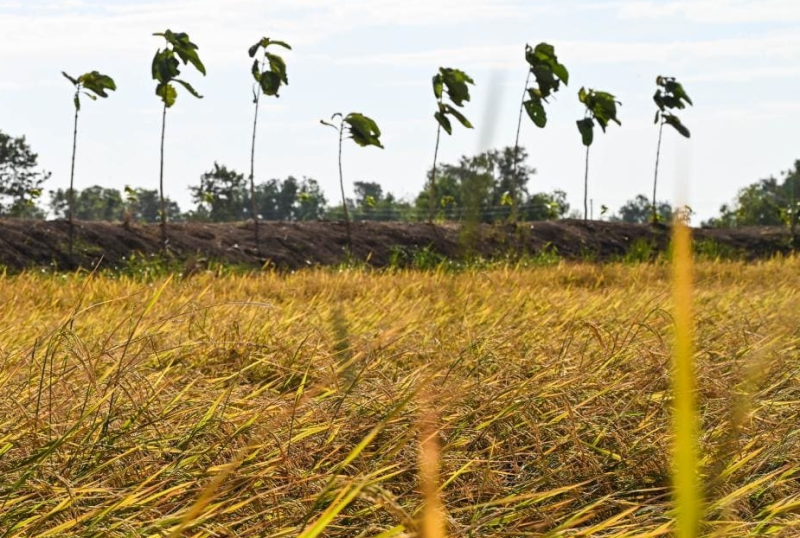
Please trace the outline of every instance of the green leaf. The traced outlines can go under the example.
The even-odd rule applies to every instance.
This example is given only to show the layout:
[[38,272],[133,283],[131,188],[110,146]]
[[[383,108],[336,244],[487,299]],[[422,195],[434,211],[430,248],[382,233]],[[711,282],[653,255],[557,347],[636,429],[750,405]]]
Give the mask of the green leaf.
[[78,84],[78,80],[77,80],[66,73],[67,72],[62,71],[62,75],[70,81],[73,85],[77,85]]
[[665,106],[666,106],[663,99],[663,95],[661,89],[658,89],[654,95],[653,96],[653,100],[657,106],[659,110],[663,112],[665,110]]
[[441,127],[446,131],[448,135],[452,135],[452,126],[449,120],[446,116],[442,111],[438,111],[433,115]]
[[449,105],[444,105],[444,113],[451,115],[457,119],[464,127],[469,128],[473,128],[472,124],[469,121],[463,114],[454,108]]
[[359,146],[375,146],[383,148],[379,138],[381,133],[376,122],[367,116],[359,113],[350,113],[343,119],[344,123],[348,124],[348,128],[350,136]]
[[78,81],[86,91],[87,89],[100,97],[106,98],[108,95],[105,90],[116,91],[116,84],[112,78],[97,71],[93,71],[79,76]]
[[558,91],[561,83],[568,84],[569,78],[569,73],[567,69],[563,64],[559,63],[553,46],[543,42],[538,44],[535,48],[531,48],[530,45],[526,45],[525,54],[525,58],[529,65],[531,73],[534,74],[541,97],[546,98],[552,93]]
[[663,114],[663,122],[670,125],[674,128],[683,136],[690,139],[691,135],[688,128],[682,124],[681,120],[677,116],[670,114]]
[[198,71],[204,75],[206,75],[206,69],[195,50],[190,48],[176,48],[175,50],[178,55],[184,63],[191,63]]
[[259,82],[262,89],[263,93],[269,96],[277,96],[281,83],[281,81],[278,75],[270,71],[266,71],[261,74],[261,78]]
[[270,43],[272,45],[279,46],[292,51],[292,47],[287,43],[283,41],[277,40],[271,40]]
[[529,89],[528,92],[530,96],[530,99],[523,102],[523,105],[528,115],[535,125],[540,128],[544,128],[547,122],[546,112],[541,100],[537,95],[533,89]]
[[187,91],[195,97],[198,98],[202,98],[202,94],[201,96],[188,82],[178,79],[174,79],[174,82],[181,84]]
[[74,96],[74,101],[73,99],[74,105],[77,111],[80,111],[81,105],[80,103],[79,94],[76,92]]
[[593,127],[594,123],[592,118],[585,118],[576,122],[576,123],[582,137],[582,141],[585,146],[591,146],[593,139]]
[[165,104],[167,108],[169,108],[174,105],[177,97],[177,92],[173,85],[169,83],[160,83],[156,88],[156,93],[162,100]]
[[543,99],[558,91],[560,84],[550,67],[543,65],[537,65],[532,69],[538,88],[538,92]]
[[288,85],[288,80],[286,72],[286,66],[285,62],[282,57],[268,52],[265,53],[265,54],[270,66],[271,71],[277,75],[283,83]]
[[437,73],[432,79],[433,89],[436,99],[441,99],[443,91],[443,82],[441,74]]
[[266,50],[269,45],[277,45],[288,49],[292,49],[288,44],[282,41],[273,41],[265,37],[258,43],[250,48],[251,58],[257,51],[259,47],[264,47],[265,60],[269,65],[269,70],[262,71],[258,60],[255,60],[251,69],[253,76],[258,83],[263,93],[270,96],[278,96],[279,91],[282,84],[288,85],[288,81],[286,64],[283,58]]
[[440,72],[443,83],[446,88],[449,99],[456,105],[460,107],[463,106],[464,102],[470,100],[470,97],[468,84],[474,84],[474,80],[461,70],[450,68],[440,68]]
[[321,119],[320,122],[323,125],[331,127],[337,130],[338,132],[339,128],[340,127],[332,123]]
[[168,43],[172,46],[174,53],[178,55],[185,65],[190,63],[200,72],[206,76],[206,70],[204,65],[200,59],[197,53],[198,46],[191,41],[187,33],[175,33],[168,29],[163,33],[153,34],[164,37]]
[[566,67],[562,64],[558,63],[554,65],[553,70],[554,74],[566,85],[568,85],[569,77],[569,73]]
[[179,61],[175,58],[172,50],[169,49],[159,50],[155,54],[152,64],[152,78],[160,83],[168,82],[179,75]]
[[592,89],[586,90],[582,87],[579,93],[579,99],[586,107],[589,114],[601,127],[605,133],[608,123],[612,121],[620,125],[622,124],[617,117],[617,106],[618,102],[613,95],[607,92],[600,91],[596,91]]
[[[655,83],[660,87],[655,94],[654,100],[661,111],[665,111],[665,108],[676,109],[684,109],[687,103],[693,106],[693,103],[683,87],[674,77],[658,76]],[[663,94],[661,89],[663,87]]]
[[660,111],[657,110],[655,114],[654,120],[654,124],[656,124],[659,122],[660,116]]
[[251,58],[255,56],[259,48],[263,47],[266,51],[267,47],[271,45],[279,46],[289,50],[293,49],[289,44],[283,41],[277,40],[272,40],[264,36],[260,41],[255,44],[248,49],[248,53]]

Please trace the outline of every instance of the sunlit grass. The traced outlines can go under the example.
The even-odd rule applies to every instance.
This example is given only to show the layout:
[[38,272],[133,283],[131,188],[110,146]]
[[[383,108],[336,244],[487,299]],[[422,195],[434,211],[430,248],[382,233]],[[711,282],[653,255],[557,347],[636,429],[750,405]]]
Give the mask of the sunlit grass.
[[[289,275],[198,275],[185,279],[145,281],[97,276],[23,274],[0,281],[0,537],[54,536],[419,536],[440,536],[668,536],[677,532],[676,518],[702,519],[702,532],[710,536],[796,536],[800,530],[800,382],[800,260],[790,259],[752,264],[699,262],[694,268],[694,292],[688,319],[673,299],[671,265],[561,265],[528,269],[501,268],[452,274],[437,272],[308,271]],[[672,464],[683,435],[697,436],[696,463]],[[689,468],[696,497],[673,496],[671,486]],[[693,363],[672,360],[673,349],[688,351]],[[688,386],[695,399],[683,411],[681,395]],[[693,336],[694,348],[681,348],[681,331]],[[696,512],[675,510],[674,498]],[[692,367],[695,377],[671,377]]]

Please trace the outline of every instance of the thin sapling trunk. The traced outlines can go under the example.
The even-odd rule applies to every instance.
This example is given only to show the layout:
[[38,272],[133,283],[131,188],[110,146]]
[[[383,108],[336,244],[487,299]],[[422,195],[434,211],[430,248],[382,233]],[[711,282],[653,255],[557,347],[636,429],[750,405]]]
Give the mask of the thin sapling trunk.
[[512,211],[512,221],[516,222],[517,218],[516,182],[517,178],[517,174],[519,143],[524,107],[524,103],[530,80],[531,70],[529,69],[527,74],[519,111],[518,122],[516,133],[514,149],[513,174],[511,185]]
[[[259,242],[259,222],[257,210],[257,206],[255,193],[254,172],[255,147],[260,96],[260,92],[257,92],[254,99],[255,107],[252,136],[250,162],[250,183],[251,205],[251,209],[254,226],[254,236],[256,253],[260,253]],[[263,61],[262,68],[263,70]]]
[[584,190],[584,221],[588,221],[588,187],[589,165],[589,154],[590,146],[586,145],[585,163],[585,167]]
[[438,151],[440,142],[441,126],[438,124],[433,163],[430,188],[429,213],[429,223],[433,223],[434,221],[436,202],[436,178]]
[[343,182],[342,157],[342,151],[344,128],[344,121],[340,122],[339,133],[338,164],[339,170],[340,188],[342,199],[342,204],[346,228],[347,240],[348,249],[352,249],[352,240],[350,223]]
[[[77,141],[77,130],[78,124],[79,108],[75,107],[73,138],[73,143],[71,165],[70,184],[68,200],[69,210],[69,215],[68,219],[69,223],[69,253],[72,257],[74,248],[74,177]],[[76,91],[76,97],[78,94]]]
[[656,195],[657,197],[657,185],[659,168],[660,154],[662,139],[664,122],[662,121],[660,125],[655,164],[655,166],[652,206],[652,220],[654,224],[658,222],[658,217]]
[[160,221],[162,248],[166,253],[168,240],[167,233],[167,223],[166,206],[164,194],[164,155],[165,127],[167,107],[165,102],[162,113],[162,125],[160,151],[160,179],[159,183],[160,189],[160,206],[161,210]]

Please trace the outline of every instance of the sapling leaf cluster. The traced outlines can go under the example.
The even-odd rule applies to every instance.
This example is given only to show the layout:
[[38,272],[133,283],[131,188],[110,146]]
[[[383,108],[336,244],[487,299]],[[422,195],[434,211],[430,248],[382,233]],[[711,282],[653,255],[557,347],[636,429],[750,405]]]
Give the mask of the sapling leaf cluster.
[[73,137],[73,142],[70,177],[69,198],[68,202],[69,210],[68,216],[69,228],[69,254],[73,255],[74,245],[74,177],[77,142],[77,136],[78,118],[81,107],[81,94],[94,101],[99,97],[104,98],[108,97],[108,92],[117,90],[116,84],[112,78],[97,71],[93,71],[85,73],[76,78],[62,71],[62,75],[71,82],[74,87],[73,103],[75,107]]
[[659,218],[656,198],[661,145],[664,125],[670,125],[685,138],[690,138],[691,134],[689,130],[672,111],[685,109],[687,104],[693,106],[693,102],[681,84],[673,77],[657,76],[656,83],[658,87],[653,99],[658,109],[655,114],[654,123],[659,124],[659,133],[656,157],[653,189],[652,210],[652,219],[655,224]]
[[[516,214],[517,194],[516,190],[519,142],[522,121],[523,111],[527,113],[532,122],[539,128],[545,128],[547,121],[547,116],[545,106],[550,96],[559,91],[561,84],[567,85],[569,80],[569,73],[566,67],[559,62],[553,46],[543,41],[534,47],[526,44],[525,49],[525,58],[528,66],[525,84],[520,106],[514,149],[514,179],[511,192],[512,220],[516,220]],[[530,86],[531,75],[535,80],[535,86]]]
[[[255,81],[253,91],[254,115],[250,157],[250,175],[251,211],[254,224],[254,236],[256,251],[259,251],[259,217],[257,211],[257,205],[255,193],[255,175],[254,171],[256,138],[260,98],[261,94],[278,97],[281,86],[289,84],[288,80],[286,64],[282,57],[268,50],[270,46],[291,50],[291,46],[286,42],[263,37],[248,49],[249,58],[254,58],[251,70],[252,75]],[[255,58],[260,50],[262,54],[262,58]]]
[[617,116],[617,106],[622,104],[610,93],[582,87],[578,93],[579,101],[586,107],[584,118],[576,122],[583,143],[586,148],[585,167],[584,220],[588,220],[588,184],[589,162],[589,149],[594,139],[594,128],[595,122],[605,132],[610,122],[621,124]]
[[162,248],[166,250],[168,241],[167,234],[167,218],[166,203],[164,195],[164,147],[166,116],[166,111],[175,104],[178,94],[174,83],[178,84],[196,98],[203,98],[189,83],[179,78],[181,61],[184,65],[190,64],[204,76],[207,72],[198,54],[198,46],[192,42],[187,34],[182,32],[176,33],[168,29],[163,32],[153,34],[154,36],[163,37],[165,41],[165,46],[163,50],[159,48],[153,58],[151,70],[153,79],[157,82],[155,94],[163,101],[160,158],[160,175],[159,184],[161,212],[161,232]]
[[380,140],[381,132],[377,124],[372,118],[360,113],[353,112],[346,115],[336,113],[332,115],[330,121],[320,120],[321,124],[335,129],[339,134],[338,157],[340,187],[342,199],[342,204],[346,228],[348,249],[352,246],[352,239],[349,215],[344,188],[342,162],[342,145],[344,138],[352,139],[360,147],[374,146],[384,149]]
[[[473,79],[463,71],[458,69],[441,67],[432,80],[433,92],[437,102],[437,110],[434,115],[438,125],[430,186],[429,221],[433,222],[436,204],[436,169],[441,130],[444,129],[448,135],[452,135],[452,123],[449,117],[453,118],[466,128],[473,128],[471,122],[455,107],[462,108],[466,102],[470,101],[469,85],[474,85]],[[450,103],[445,102],[445,95]]]

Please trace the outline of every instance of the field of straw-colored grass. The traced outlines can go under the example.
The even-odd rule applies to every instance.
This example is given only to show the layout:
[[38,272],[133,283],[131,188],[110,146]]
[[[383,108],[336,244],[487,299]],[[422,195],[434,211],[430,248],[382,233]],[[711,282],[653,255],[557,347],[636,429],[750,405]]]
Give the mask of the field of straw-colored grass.
[[[345,536],[382,537],[419,535],[423,499],[439,493],[449,536],[561,536],[650,537],[671,535],[675,523],[671,493],[671,380],[672,306],[669,265],[560,265],[551,267],[447,272],[310,271],[293,274],[213,275],[145,280],[108,276],[25,274],[0,278],[0,537],[54,536],[117,537],[148,536]],[[709,536],[799,536],[800,524],[800,258],[751,264],[702,262],[696,268],[694,322],[704,533]],[[420,432],[428,431],[439,442],[420,459]],[[421,470],[438,468],[439,483],[419,479]]]

